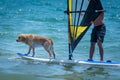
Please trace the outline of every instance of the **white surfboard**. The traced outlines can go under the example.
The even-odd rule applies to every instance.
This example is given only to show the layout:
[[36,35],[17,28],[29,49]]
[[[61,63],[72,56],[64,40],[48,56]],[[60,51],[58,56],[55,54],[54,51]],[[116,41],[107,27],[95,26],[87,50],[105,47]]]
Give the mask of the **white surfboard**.
[[17,53],[17,55],[18,55],[22,58],[24,59],[38,61],[48,63],[53,63],[57,64],[55,63],[60,64],[61,63],[66,64],[70,64],[83,65],[90,65],[103,66],[116,66],[120,67],[120,62],[104,62],[96,61],[92,61],[84,60],[86,61],[78,60],[62,60],[52,59],[42,58],[38,58],[25,55],[27,54],[21,53]]

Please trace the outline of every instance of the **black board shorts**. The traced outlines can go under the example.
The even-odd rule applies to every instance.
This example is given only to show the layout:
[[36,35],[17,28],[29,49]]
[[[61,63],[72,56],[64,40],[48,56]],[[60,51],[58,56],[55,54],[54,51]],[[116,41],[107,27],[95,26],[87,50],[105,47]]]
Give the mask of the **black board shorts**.
[[106,28],[104,24],[101,25],[97,26],[96,26],[92,29],[91,38],[91,42],[97,42],[97,40],[100,40],[103,44],[105,33],[106,35]]

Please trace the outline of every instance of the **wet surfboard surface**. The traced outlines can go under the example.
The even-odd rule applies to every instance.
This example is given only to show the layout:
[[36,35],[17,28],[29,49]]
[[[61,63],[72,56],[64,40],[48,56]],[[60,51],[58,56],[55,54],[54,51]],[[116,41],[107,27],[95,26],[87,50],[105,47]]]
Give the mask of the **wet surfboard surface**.
[[57,64],[61,63],[66,64],[70,64],[83,65],[90,65],[103,66],[119,66],[120,68],[120,62],[109,62],[111,61],[105,62],[96,61],[82,60],[61,60],[53,59],[43,58],[39,58],[35,57],[27,56],[27,54],[21,53],[17,53],[17,55],[18,55],[22,58],[27,60],[31,60],[43,62],[48,63],[57,63]]

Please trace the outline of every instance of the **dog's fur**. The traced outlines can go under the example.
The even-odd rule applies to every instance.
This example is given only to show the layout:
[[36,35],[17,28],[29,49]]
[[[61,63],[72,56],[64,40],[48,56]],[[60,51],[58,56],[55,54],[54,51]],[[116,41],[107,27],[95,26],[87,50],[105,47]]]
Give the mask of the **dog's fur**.
[[43,46],[45,50],[49,53],[49,58],[51,58],[53,54],[53,58],[55,59],[55,55],[53,45],[53,41],[49,38],[44,37],[32,34],[21,34],[17,37],[19,38],[15,41],[20,42],[22,42],[28,45],[29,45],[29,49],[27,55],[30,54],[31,50],[33,51],[33,55],[32,56],[36,55],[35,54],[35,47],[38,47]]

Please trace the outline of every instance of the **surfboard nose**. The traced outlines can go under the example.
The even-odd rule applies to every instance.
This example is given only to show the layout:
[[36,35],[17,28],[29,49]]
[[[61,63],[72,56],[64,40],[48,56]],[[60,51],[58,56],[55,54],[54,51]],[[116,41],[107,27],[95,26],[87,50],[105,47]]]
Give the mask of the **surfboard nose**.
[[19,42],[17,38],[16,42]]

